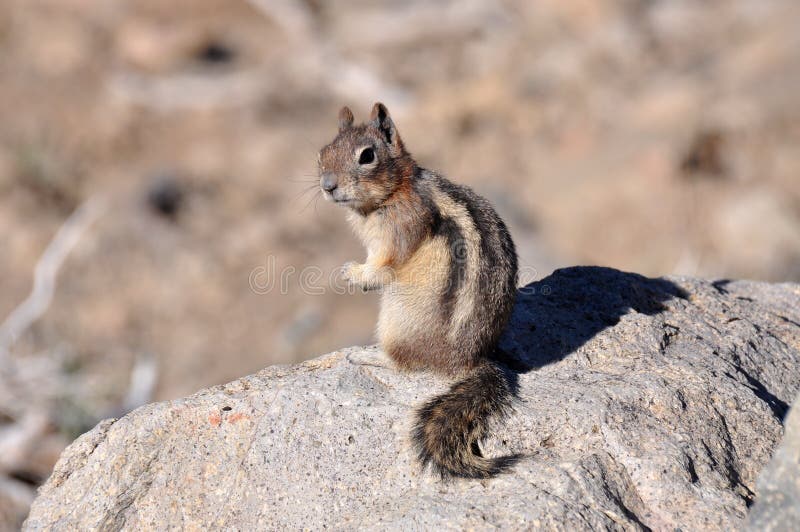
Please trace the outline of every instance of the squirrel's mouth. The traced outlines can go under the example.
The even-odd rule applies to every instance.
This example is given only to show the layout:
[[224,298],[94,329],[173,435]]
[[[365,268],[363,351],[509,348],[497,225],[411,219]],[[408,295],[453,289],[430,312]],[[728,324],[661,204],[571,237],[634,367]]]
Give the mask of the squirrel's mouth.
[[348,205],[352,205],[356,203],[354,199],[337,194],[338,189],[332,192],[328,192],[323,190],[323,195],[327,201],[331,201],[337,204]]

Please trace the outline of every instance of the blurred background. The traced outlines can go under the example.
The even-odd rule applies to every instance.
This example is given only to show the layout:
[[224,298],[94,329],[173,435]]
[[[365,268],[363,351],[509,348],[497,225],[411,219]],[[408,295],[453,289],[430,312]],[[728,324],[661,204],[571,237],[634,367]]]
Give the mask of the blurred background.
[[[346,261],[365,255],[345,222],[343,211],[319,199],[316,189],[316,151],[335,136],[337,110],[347,103],[363,121],[375,100],[386,102],[409,149],[420,162],[487,196],[509,224],[529,283],[564,265],[601,264],[653,276],[670,274],[799,281],[800,269],[800,3],[793,0],[642,0],[436,1],[297,0],[4,0],[0,6],[0,485],[0,529],[17,527],[64,446],[103,417],[117,416],[143,402],[174,398],[280,363],[297,362],[347,345],[371,343],[377,303],[375,295],[338,295],[326,289],[328,274]],[[297,275],[306,267],[319,268],[321,293],[304,290]],[[297,273],[268,290],[268,278],[292,269]],[[41,279],[35,296],[26,303],[37,271]]]

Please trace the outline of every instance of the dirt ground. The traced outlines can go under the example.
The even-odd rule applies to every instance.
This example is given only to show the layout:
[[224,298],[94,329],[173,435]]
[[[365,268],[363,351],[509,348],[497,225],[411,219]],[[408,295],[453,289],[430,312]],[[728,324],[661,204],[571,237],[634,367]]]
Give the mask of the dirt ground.
[[800,281],[800,4],[793,1],[740,0],[703,2],[626,0],[464,1],[175,0],[4,0],[0,14],[0,324],[30,292],[35,265],[52,238],[74,210],[91,198],[105,207],[60,268],[52,304],[0,360],[0,483],[0,521],[13,528],[25,514],[35,485],[46,477],[63,446],[102,417],[124,412],[133,381],[147,401],[169,399],[279,363],[291,363],[348,345],[369,343],[377,305],[375,295],[337,295],[326,281],[339,264],[364,256],[338,208],[321,201],[316,191],[316,151],[335,135],[337,109],[346,103],[364,120],[375,100],[388,104],[405,142],[421,163],[472,187],[492,200],[512,230],[528,282],[566,264],[601,264],[655,276],[668,274]]

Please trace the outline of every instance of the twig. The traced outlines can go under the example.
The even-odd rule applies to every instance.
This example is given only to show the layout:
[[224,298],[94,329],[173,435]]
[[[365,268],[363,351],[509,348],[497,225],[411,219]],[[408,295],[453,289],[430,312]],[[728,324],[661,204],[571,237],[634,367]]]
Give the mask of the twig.
[[121,407],[122,411],[120,415],[113,417],[120,417],[137,408],[151,401],[157,380],[158,376],[158,368],[156,359],[151,353],[141,353],[135,360],[133,369],[131,373],[129,389],[123,402]]
[[5,472],[15,469],[25,462],[34,443],[41,440],[48,430],[49,418],[43,411],[34,410],[25,414],[21,420],[0,430],[0,472]]
[[37,320],[43,315],[52,301],[57,275],[64,261],[88,228],[102,214],[106,204],[100,197],[93,197],[88,199],[71,214],[60,228],[47,247],[35,266],[33,289],[27,298],[13,310],[0,327],[0,364],[5,362],[9,351],[18,338]]

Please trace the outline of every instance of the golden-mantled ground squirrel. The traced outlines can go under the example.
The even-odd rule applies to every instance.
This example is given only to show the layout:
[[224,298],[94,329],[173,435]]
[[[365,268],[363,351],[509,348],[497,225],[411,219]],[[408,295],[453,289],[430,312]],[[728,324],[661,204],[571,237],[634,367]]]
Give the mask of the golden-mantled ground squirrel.
[[428,370],[459,379],[448,392],[429,401],[418,410],[413,440],[423,465],[430,464],[443,476],[486,478],[504,471],[516,461],[517,456],[483,457],[478,443],[487,436],[489,419],[503,415],[510,409],[513,391],[504,370],[495,362],[498,339],[509,319],[515,297],[517,277],[517,260],[514,245],[505,225],[488,202],[468,188],[418,166],[406,149],[384,104],[375,103],[368,122],[355,126],[352,111],[345,106],[339,113],[339,135],[319,152],[320,185],[326,198],[349,208],[348,217],[368,251],[365,264],[347,263],[341,269],[346,280],[366,289],[381,289],[382,302],[376,331],[382,348],[402,370]]

